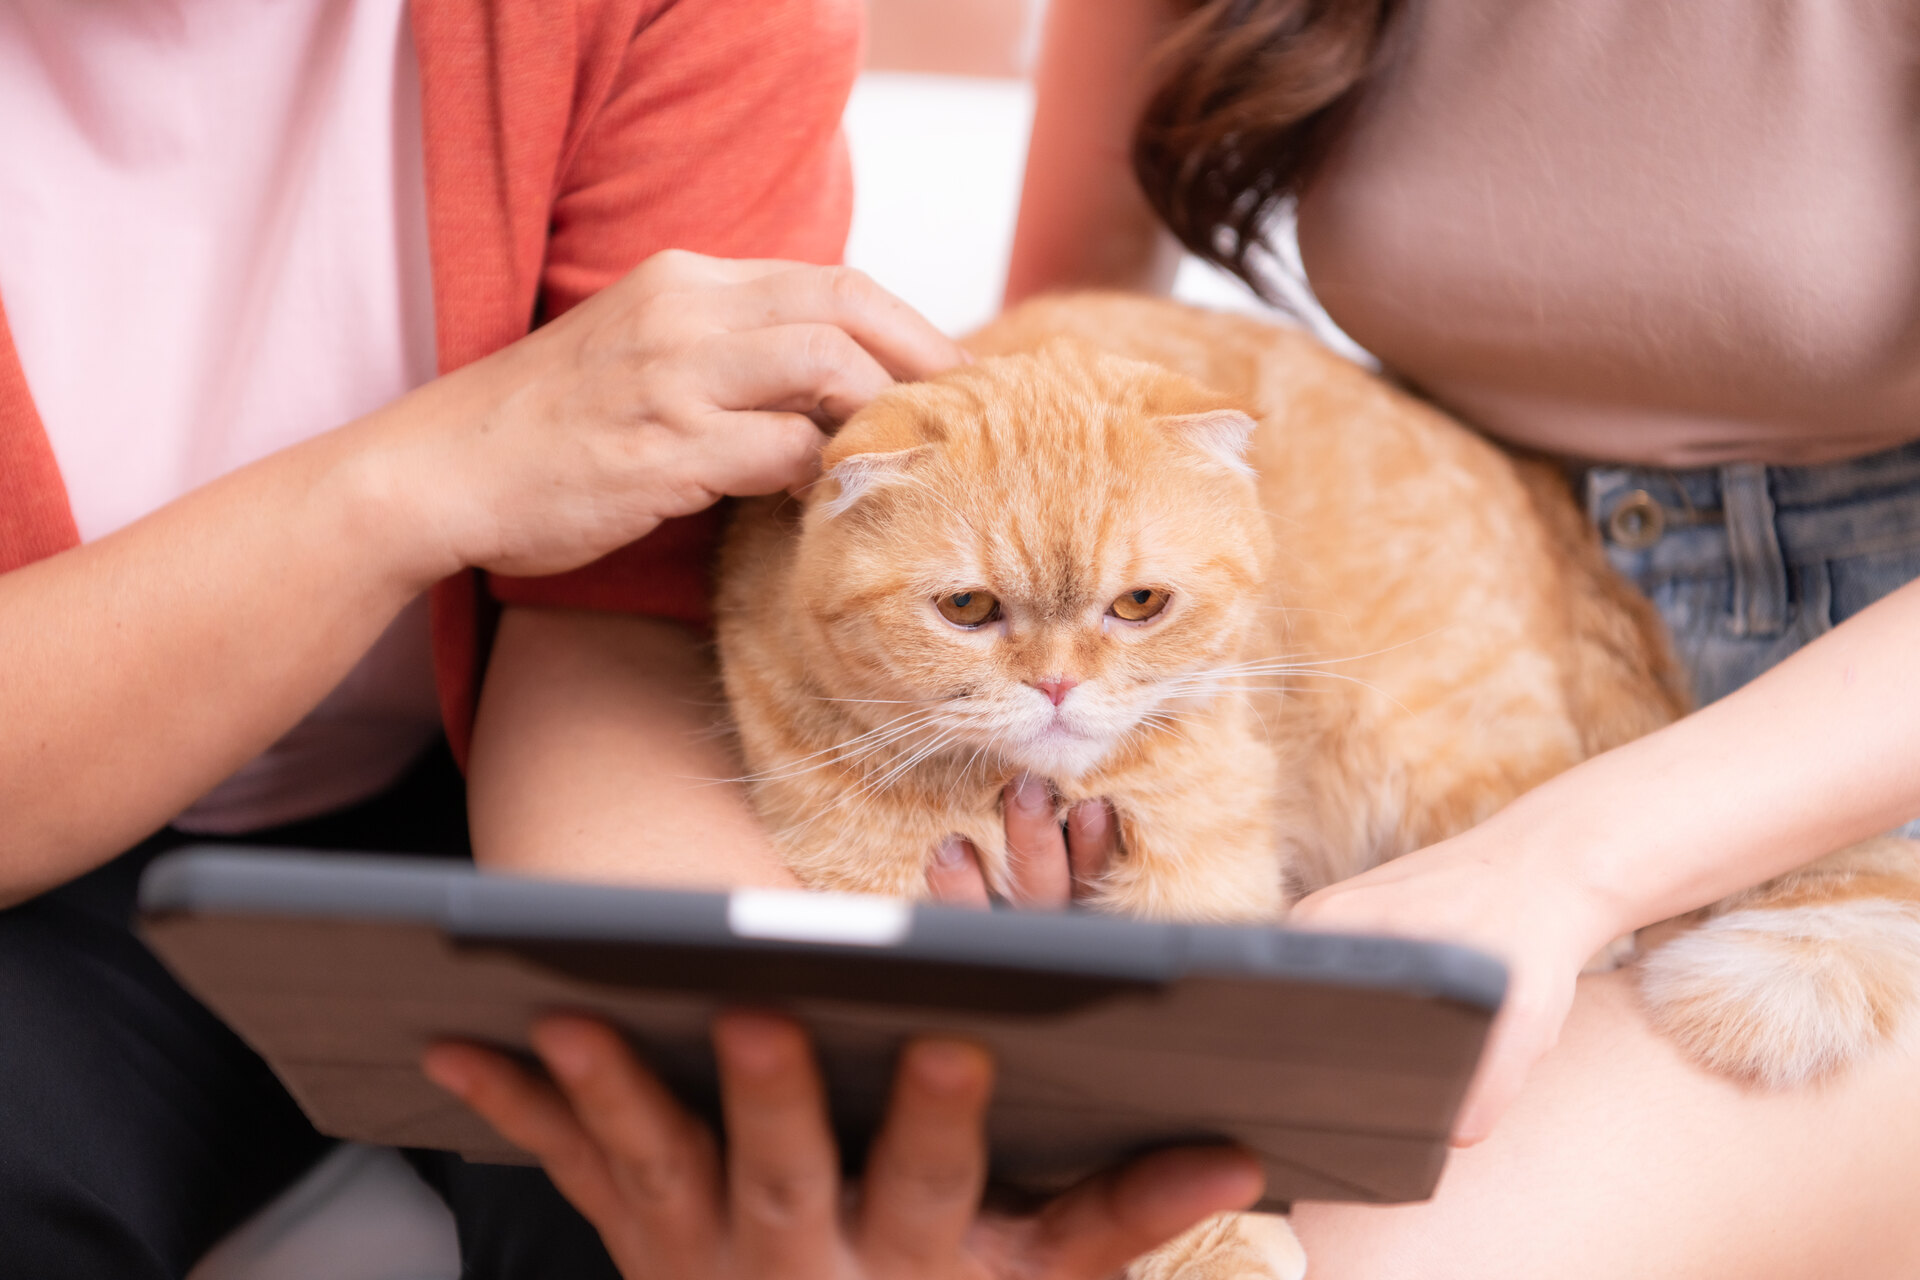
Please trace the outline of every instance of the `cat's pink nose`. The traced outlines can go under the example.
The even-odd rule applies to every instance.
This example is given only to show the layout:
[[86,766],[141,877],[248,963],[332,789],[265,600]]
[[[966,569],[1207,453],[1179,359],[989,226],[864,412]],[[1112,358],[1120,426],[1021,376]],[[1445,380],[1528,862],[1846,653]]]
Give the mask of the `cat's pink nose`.
[[1080,682],[1068,676],[1054,676],[1034,682],[1035,686],[1048,696],[1055,707],[1059,706],[1067,695]]

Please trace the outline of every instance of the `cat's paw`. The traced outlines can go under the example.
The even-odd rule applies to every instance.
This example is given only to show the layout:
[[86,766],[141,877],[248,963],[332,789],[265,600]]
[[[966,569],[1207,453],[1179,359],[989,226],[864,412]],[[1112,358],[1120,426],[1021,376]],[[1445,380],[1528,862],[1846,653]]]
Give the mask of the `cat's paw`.
[[1712,919],[1672,939],[1644,958],[1640,970],[1642,994],[1652,1022],[1695,1060],[1717,1072],[1769,1088],[1788,1088],[1830,1075],[1908,1031],[1920,990],[1920,909],[1910,903],[1865,897],[1799,905],[1740,909]]
[[1302,1280],[1306,1273],[1306,1257],[1285,1218],[1270,1214],[1236,1213],[1215,1216],[1129,1265],[1124,1280]]

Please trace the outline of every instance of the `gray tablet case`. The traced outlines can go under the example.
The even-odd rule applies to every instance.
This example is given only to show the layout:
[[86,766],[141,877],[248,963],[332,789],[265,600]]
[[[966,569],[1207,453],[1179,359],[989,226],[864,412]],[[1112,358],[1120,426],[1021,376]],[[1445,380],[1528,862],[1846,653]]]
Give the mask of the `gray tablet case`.
[[894,1053],[905,1036],[939,1031],[990,1047],[1000,1067],[989,1132],[995,1180],[1014,1190],[1048,1193],[1143,1148],[1191,1140],[1234,1139],[1264,1159],[1270,1208],[1298,1200],[1397,1202],[1430,1196],[1445,1159],[1447,1134],[1505,987],[1503,966],[1485,955],[1443,944],[1243,926],[1178,925],[1072,913],[983,912],[832,895],[756,892],[684,893],[489,876],[444,860],[198,848],[157,860],[141,884],[142,934],[182,982],[261,1052],[322,1132],[363,1142],[450,1149],[482,1162],[526,1159],[418,1073],[418,1055],[435,1038],[469,1039],[524,1053],[529,1022],[543,1010],[589,1011],[620,1026],[688,1103],[711,1114],[714,1088],[705,1028],[717,1007],[739,1004],[788,1010],[810,1027],[822,1057],[843,1148],[852,1166],[877,1119]]

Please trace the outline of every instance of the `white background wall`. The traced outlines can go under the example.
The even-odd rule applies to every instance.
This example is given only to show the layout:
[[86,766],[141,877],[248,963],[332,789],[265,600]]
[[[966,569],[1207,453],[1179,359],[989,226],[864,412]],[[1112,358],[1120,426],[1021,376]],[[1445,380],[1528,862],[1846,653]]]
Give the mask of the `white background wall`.
[[[1032,89],[1025,79],[871,70],[860,77],[845,117],[856,180],[855,212],[846,258],[950,332],[959,334],[980,324],[997,312],[1012,240],[1033,105]],[[1262,310],[1258,300],[1236,280],[1190,259],[1176,282],[1176,295],[1207,306]]]

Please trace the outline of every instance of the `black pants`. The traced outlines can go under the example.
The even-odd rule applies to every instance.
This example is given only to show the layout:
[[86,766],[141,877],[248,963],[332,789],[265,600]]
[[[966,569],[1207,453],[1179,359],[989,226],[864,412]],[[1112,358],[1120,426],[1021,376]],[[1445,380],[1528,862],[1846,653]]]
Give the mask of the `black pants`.
[[[0,914],[0,1274],[43,1280],[157,1280],[182,1276],[214,1242],[299,1176],[328,1148],[259,1058],[171,978],[128,928],[139,874],[154,857],[189,838],[164,831],[96,872]],[[468,1164],[443,1153],[415,1152],[409,1158],[455,1211],[467,1278],[596,1280],[617,1275],[592,1231],[537,1170]],[[247,842],[309,847],[466,854],[464,807],[459,777],[442,748],[387,794],[340,814],[246,837]]]

